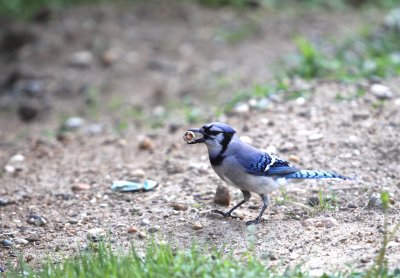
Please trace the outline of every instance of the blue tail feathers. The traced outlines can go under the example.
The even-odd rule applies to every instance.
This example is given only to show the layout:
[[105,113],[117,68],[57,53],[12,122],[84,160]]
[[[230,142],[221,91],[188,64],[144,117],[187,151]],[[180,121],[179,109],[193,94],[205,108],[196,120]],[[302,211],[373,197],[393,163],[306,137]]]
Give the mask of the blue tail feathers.
[[290,179],[315,179],[334,178],[347,180],[350,178],[340,175],[331,172],[325,171],[305,170],[301,170],[296,172],[285,175],[285,178]]

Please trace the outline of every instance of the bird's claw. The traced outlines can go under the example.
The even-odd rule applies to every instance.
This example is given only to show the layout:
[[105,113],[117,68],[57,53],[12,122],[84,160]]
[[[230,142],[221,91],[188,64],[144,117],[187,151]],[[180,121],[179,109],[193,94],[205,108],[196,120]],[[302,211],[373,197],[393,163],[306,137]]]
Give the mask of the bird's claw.
[[260,223],[261,221],[261,219],[257,218],[253,220],[251,220],[246,222],[246,226],[255,225]]
[[220,210],[213,210],[210,212],[215,213],[222,215],[224,218],[228,217],[232,217],[230,218],[236,219],[240,217],[234,216],[230,213],[232,212],[224,212]]

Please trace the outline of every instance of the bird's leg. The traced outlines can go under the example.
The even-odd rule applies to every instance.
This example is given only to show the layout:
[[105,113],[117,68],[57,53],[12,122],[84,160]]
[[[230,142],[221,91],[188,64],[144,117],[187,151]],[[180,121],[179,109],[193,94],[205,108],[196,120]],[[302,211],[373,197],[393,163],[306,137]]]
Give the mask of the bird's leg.
[[220,210],[212,210],[211,212],[220,214],[226,217],[238,218],[231,215],[234,210],[235,210],[250,199],[251,195],[251,193],[249,191],[241,190],[243,195],[244,199],[232,208],[227,212],[224,212]]
[[268,207],[269,203],[269,199],[268,195],[264,194],[260,194],[261,199],[262,197],[263,205],[259,214],[257,218],[253,220],[249,221],[246,222],[246,226],[253,225],[260,223],[261,219],[262,216],[266,208]]

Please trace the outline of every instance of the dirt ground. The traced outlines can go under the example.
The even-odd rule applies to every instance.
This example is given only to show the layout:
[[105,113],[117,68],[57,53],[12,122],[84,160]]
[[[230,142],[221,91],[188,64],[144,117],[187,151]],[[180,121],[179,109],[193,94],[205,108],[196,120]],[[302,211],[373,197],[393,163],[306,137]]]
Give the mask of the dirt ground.
[[[188,100],[198,106],[206,121],[218,120],[210,114],[209,106],[224,103],[238,90],[270,80],[278,60],[294,52],[293,37],[298,33],[315,41],[332,41],[349,36],[368,24],[378,24],[382,15],[378,12],[340,11],[336,12],[286,11],[282,12],[253,10],[239,12],[229,9],[210,9],[190,4],[149,4],[118,7],[80,7],[54,13],[48,23],[5,22],[0,29],[2,35],[27,29],[34,38],[22,46],[8,52],[3,47],[0,80],[4,85],[1,92],[0,143],[0,165],[4,170],[0,178],[0,240],[12,241],[12,246],[0,248],[0,266],[17,262],[19,254],[34,267],[47,258],[59,262],[88,244],[88,230],[102,228],[114,247],[146,246],[152,236],[181,248],[189,247],[194,242],[241,255],[250,250],[268,266],[283,268],[299,265],[317,275],[324,270],[364,269],[372,264],[381,244],[383,232],[384,214],[378,207],[367,208],[367,204],[384,189],[390,193],[392,206],[387,217],[390,228],[399,220],[400,94],[400,78],[381,81],[394,92],[391,98],[378,105],[376,97],[369,92],[362,98],[338,101],[336,95],[354,90],[354,86],[325,81],[313,82],[314,93],[310,97],[287,101],[278,97],[264,110],[252,110],[234,114],[224,119],[257,148],[273,150],[283,158],[295,160],[295,164],[305,169],[322,169],[331,170],[357,179],[350,181],[306,181],[288,186],[285,190],[274,192],[271,197],[272,203],[264,216],[265,222],[247,229],[244,222],[257,216],[261,203],[257,195],[237,211],[242,220],[224,219],[209,213],[214,208],[213,197],[217,185],[222,183],[210,167],[205,146],[185,144],[182,139],[183,132],[191,126],[176,115],[169,115],[166,126],[152,130],[133,116],[123,133],[116,132],[114,126],[119,119],[118,112],[109,110],[117,100],[133,105],[148,115],[153,115],[168,106]],[[9,84],[26,85],[29,80],[38,80],[41,94],[28,97],[38,111],[38,116],[30,122],[21,121],[13,108],[24,96],[14,97]],[[116,193],[111,191],[112,181],[133,178],[138,180],[151,179],[160,183],[156,189],[148,192]],[[58,141],[55,135],[62,121],[71,116],[83,117],[85,121],[81,127]],[[319,212],[307,204],[307,198],[318,197],[320,191],[336,200],[336,208]],[[388,260],[391,267],[400,266],[400,239],[398,234],[388,247]],[[232,197],[231,206],[241,200],[241,192],[230,187]],[[101,132],[91,135],[87,132],[94,122],[102,124]],[[77,61],[71,56],[83,50],[91,57]],[[138,148],[145,135],[152,141],[148,149]],[[37,214],[46,222],[38,226],[28,220]],[[173,210],[172,203],[187,205],[188,210]],[[78,184],[91,185],[80,192],[72,189]],[[18,73],[18,82],[8,82],[12,73]],[[237,35],[244,25],[247,29],[245,37]],[[95,116],[89,101],[97,101]],[[239,36],[238,41],[229,41],[229,36]],[[96,100],[89,92],[96,87]]]

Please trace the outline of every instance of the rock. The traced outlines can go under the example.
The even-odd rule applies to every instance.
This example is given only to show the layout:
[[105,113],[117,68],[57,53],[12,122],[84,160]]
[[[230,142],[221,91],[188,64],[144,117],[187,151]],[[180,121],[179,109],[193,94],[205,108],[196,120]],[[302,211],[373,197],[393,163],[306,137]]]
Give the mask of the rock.
[[327,228],[331,228],[335,226],[337,226],[338,223],[337,220],[331,217],[328,217],[321,220],[321,221],[323,225]]
[[276,254],[272,253],[270,254],[269,255],[269,259],[272,260],[278,260],[278,258]]
[[5,197],[0,197],[0,206],[6,206],[12,204],[12,201],[9,199]]
[[101,61],[104,66],[109,66],[115,63],[119,58],[119,56],[115,51],[111,50],[106,50],[108,51],[103,52],[101,56]]
[[385,100],[393,98],[393,94],[391,90],[387,87],[381,84],[373,84],[370,88],[370,92],[377,98],[380,100]]
[[350,202],[347,204],[347,208],[351,209],[356,208],[358,207],[354,204],[355,203]]
[[352,118],[355,120],[364,120],[368,118],[369,118],[370,114],[368,111],[356,111],[354,112],[353,113]]
[[301,159],[299,157],[295,155],[290,155],[288,158],[289,161],[295,163],[299,163]]
[[139,231],[138,230],[135,226],[130,226],[132,227],[129,227],[127,231],[129,234],[133,234]]
[[314,196],[307,198],[307,200],[308,205],[312,206],[310,207],[315,207],[319,205],[320,203],[320,198],[316,196]]
[[141,239],[145,239],[147,236],[147,234],[146,233],[141,231],[141,232],[138,233],[138,237]]
[[103,126],[102,124],[98,124],[94,123],[96,124],[92,124],[87,127],[86,126],[85,133],[92,136],[93,136],[101,134],[103,131]]
[[229,206],[231,198],[229,190],[227,187],[220,184],[217,187],[215,195],[213,200],[215,204],[217,204],[225,206]]
[[4,247],[8,247],[8,248],[13,246],[15,244],[10,240],[5,240],[7,239],[3,240],[2,241],[2,246]]
[[0,273],[4,273],[6,271],[5,267],[1,266],[0,267]]
[[20,244],[25,245],[29,244],[29,241],[23,238],[15,238],[14,241],[16,244]]
[[30,216],[29,214],[28,221],[26,221],[30,224],[32,224],[36,226],[42,226],[46,225],[47,221],[42,216],[35,214],[31,214]]
[[143,150],[152,150],[154,149],[154,145],[153,140],[146,136],[142,138],[141,139],[139,143],[139,148]]
[[140,225],[145,226],[149,225],[150,224],[150,220],[146,218],[143,218],[140,223]]
[[169,160],[167,160],[165,164],[165,168],[168,174],[175,174],[184,172],[184,169],[180,165]]
[[69,65],[80,68],[86,68],[90,67],[93,63],[94,59],[94,54],[93,56],[92,52],[84,50],[85,51],[79,51],[72,54],[71,55],[69,59]]
[[315,134],[311,134],[308,136],[308,140],[311,141],[317,141],[323,139],[324,135],[320,133],[313,133]]
[[75,130],[79,128],[83,125],[84,121],[82,118],[78,117],[72,117],[68,119],[63,123],[62,128],[65,131],[70,131]]
[[160,226],[158,225],[156,225],[151,227],[148,229],[149,234],[150,233],[155,233],[159,231],[160,230]]
[[385,15],[384,22],[386,26],[387,27],[391,29],[395,29],[398,31],[400,31],[400,8],[394,8],[396,9],[392,9],[386,16]]
[[238,103],[232,110],[233,113],[236,114],[247,114],[250,110],[250,105],[246,103]]
[[78,224],[78,220],[76,218],[73,218],[69,219],[68,223],[72,224],[73,225]]
[[23,104],[25,105],[19,105],[17,111],[17,113],[21,121],[26,122],[30,122],[35,119],[39,114],[39,108],[32,105]]
[[279,149],[279,151],[284,152],[289,152],[293,151],[297,149],[296,145],[292,144],[294,143],[289,142],[285,142]]
[[71,188],[72,191],[83,191],[91,189],[91,186],[89,184],[83,183],[78,183],[71,186]]
[[25,161],[25,156],[24,156],[20,154],[17,154],[13,156],[9,159],[9,163],[13,164],[16,163],[20,163]]
[[174,210],[181,211],[186,211],[188,209],[188,205],[187,204],[177,203],[172,203],[171,206]]
[[14,166],[10,165],[5,165],[4,170],[8,173],[12,173],[16,172],[16,168]]
[[144,178],[146,174],[144,170],[140,169],[136,169],[129,174],[133,177],[140,178]]
[[363,263],[368,263],[372,260],[370,259],[372,258],[364,257],[360,259],[360,262]]
[[200,230],[203,229],[203,225],[199,222],[195,222],[194,224],[193,222],[192,229],[196,230]]
[[374,210],[383,210],[383,204],[381,198],[376,196],[371,196],[368,202],[368,203],[365,208],[367,209]]
[[106,234],[104,229],[100,228],[94,228],[87,231],[87,238],[91,241],[97,242],[100,241],[105,238]]

